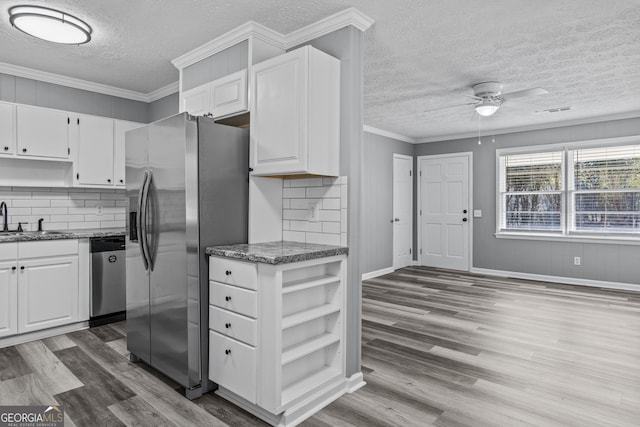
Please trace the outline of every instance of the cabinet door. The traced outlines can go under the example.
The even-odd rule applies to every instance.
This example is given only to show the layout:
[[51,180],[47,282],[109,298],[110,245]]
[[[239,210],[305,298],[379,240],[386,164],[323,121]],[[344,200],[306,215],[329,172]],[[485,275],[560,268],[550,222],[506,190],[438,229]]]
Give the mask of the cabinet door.
[[208,83],[183,92],[181,102],[181,112],[188,112],[193,115],[198,116],[205,115],[210,112],[210,84]]
[[125,165],[126,161],[125,150],[125,136],[126,132],[142,125],[143,124],[119,120],[115,120],[114,135],[114,181],[116,186],[125,186]]
[[210,112],[214,118],[223,117],[248,110],[247,101],[247,70],[245,69],[211,82],[211,87]]
[[69,155],[68,133],[69,123],[69,117],[66,112],[49,109],[19,105],[17,108],[17,154],[21,156],[32,156],[68,159]]
[[18,293],[18,332],[23,333],[72,323],[78,320],[78,296],[79,292],[78,265],[78,256],[73,256],[65,257],[45,258],[29,260],[19,262],[18,274],[19,278]]
[[255,174],[298,173],[307,169],[307,125],[305,119],[308,113],[308,96],[307,89],[308,72],[307,49],[299,49],[252,66],[251,97],[250,162]]
[[16,268],[17,262],[16,260],[9,262],[0,262],[0,337],[16,334],[17,332],[17,272]]
[[232,392],[252,403],[256,403],[256,378],[257,374],[256,361],[256,349],[212,331],[209,331],[209,379]]
[[114,120],[110,119],[92,116],[80,116],[75,124],[78,126],[78,143],[77,170],[76,181],[80,184],[101,185],[105,185],[109,186],[113,185],[114,162]]
[[4,103],[0,103],[0,154],[15,154],[15,106]]

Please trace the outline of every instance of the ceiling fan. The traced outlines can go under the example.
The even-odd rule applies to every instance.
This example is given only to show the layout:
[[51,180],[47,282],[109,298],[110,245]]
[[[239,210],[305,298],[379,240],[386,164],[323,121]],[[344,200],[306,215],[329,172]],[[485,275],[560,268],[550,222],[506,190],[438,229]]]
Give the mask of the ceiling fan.
[[451,108],[460,106],[473,105],[476,112],[481,116],[487,117],[492,115],[506,102],[514,99],[537,96],[549,93],[544,88],[533,88],[506,93],[502,93],[502,84],[495,81],[476,83],[472,87],[474,96],[464,95],[475,100],[475,102],[454,105],[425,111],[428,112]]

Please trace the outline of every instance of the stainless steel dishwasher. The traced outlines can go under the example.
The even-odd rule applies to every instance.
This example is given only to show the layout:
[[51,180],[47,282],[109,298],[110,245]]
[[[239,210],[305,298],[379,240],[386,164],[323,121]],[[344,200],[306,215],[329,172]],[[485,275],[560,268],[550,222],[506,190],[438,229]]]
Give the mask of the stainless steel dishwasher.
[[114,237],[96,237],[90,239],[91,265],[91,297],[90,326],[97,326],[124,320],[126,315],[126,286],[125,253],[125,239],[123,235]]

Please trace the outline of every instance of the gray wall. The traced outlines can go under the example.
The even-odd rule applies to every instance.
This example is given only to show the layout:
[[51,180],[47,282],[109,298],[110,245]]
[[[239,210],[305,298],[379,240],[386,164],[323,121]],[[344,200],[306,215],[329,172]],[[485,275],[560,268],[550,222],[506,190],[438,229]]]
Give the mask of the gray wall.
[[124,120],[147,123],[149,118],[147,103],[68,87],[15,76],[6,74],[0,74],[0,100],[69,111]]
[[177,92],[160,99],[159,99],[148,104],[149,108],[149,122],[154,122],[161,119],[177,114],[179,111],[179,95]]
[[414,157],[415,146],[409,143],[370,133],[364,132],[364,154],[363,177],[363,210],[361,218],[363,231],[361,257],[362,272],[366,273],[388,268],[393,266],[393,224],[389,222],[393,214],[393,154],[402,154]]
[[[628,119],[500,135],[495,136],[495,144],[490,143],[490,138],[483,138],[483,144],[478,146],[476,138],[420,144],[416,146],[415,156],[473,151],[473,209],[482,209],[483,218],[473,218],[473,267],[572,278],[635,284],[640,284],[640,245],[635,245],[498,239],[494,236],[496,220],[496,149],[636,135],[640,135],[640,118]],[[581,266],[574,266],[573,259],[576,255],[582,258]]]
[[346,375],[350,376],[360,371],[361,351],[361,260],[361,220],[363,164],[363,109],[362,104],[363,100],[362,57],[363,33],[355,28],[350,26],[313,40],[309,44],[341,60],[341,126],[340,175],[348,177],[348,243],[349,247],[347,289],[347,335],[346,342],[350,344],[346,351]]
[[248,41],[243,41],[220,52],[206,58],[183,69],[182,80],[182,89],[187,90],[215,80],[243,69],[248,68]]

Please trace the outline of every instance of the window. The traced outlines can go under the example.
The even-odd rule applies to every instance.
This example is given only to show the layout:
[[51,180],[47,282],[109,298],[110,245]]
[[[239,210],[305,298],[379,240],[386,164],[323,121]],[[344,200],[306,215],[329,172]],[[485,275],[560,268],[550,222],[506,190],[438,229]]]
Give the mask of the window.
[[636,145],[625,145],[569,144],[562,146],[553,146],[544,151],[500,150],[498,154],[498,232],[522,232],[532,234],[553,234],[561,236],[578,235],[637,236],[640,232],[640,146],[635,138]]

